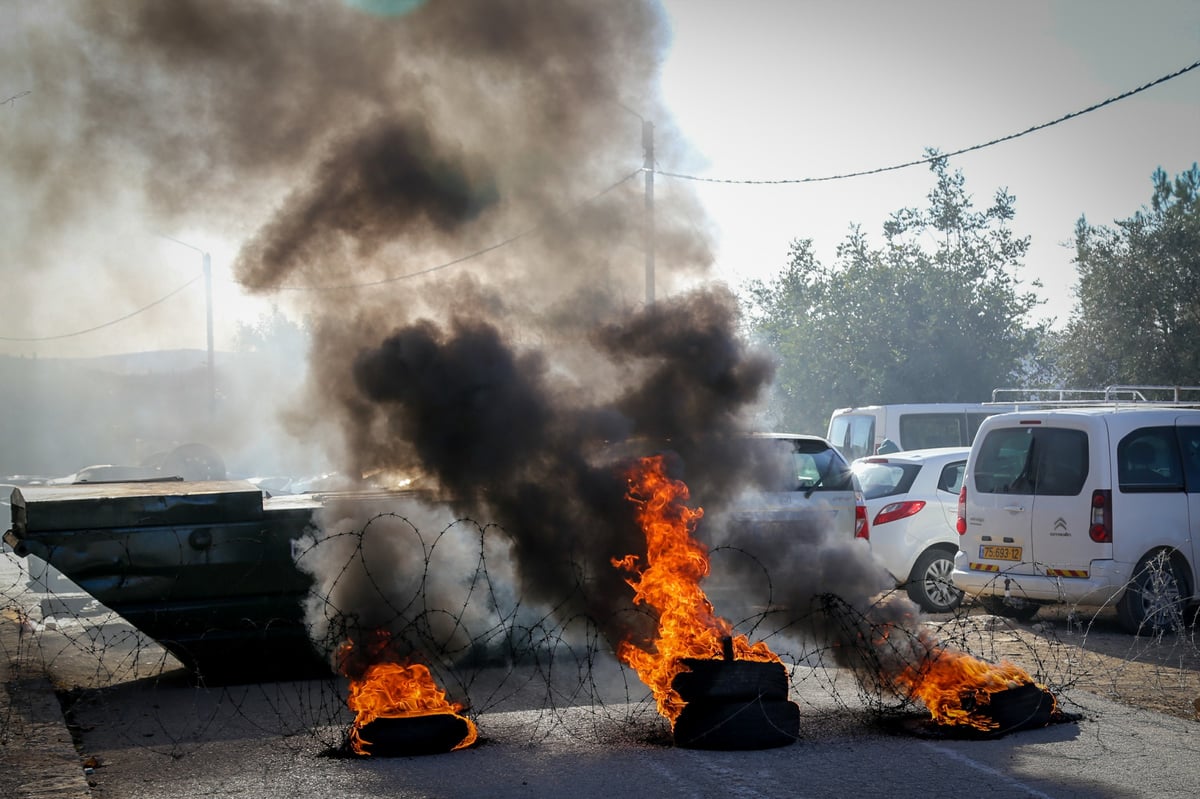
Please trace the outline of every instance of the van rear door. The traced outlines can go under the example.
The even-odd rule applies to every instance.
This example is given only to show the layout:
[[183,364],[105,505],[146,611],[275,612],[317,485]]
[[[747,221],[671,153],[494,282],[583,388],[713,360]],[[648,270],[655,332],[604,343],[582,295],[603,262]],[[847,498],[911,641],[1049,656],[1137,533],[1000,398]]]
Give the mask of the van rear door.
[[978,442],[968,478],[968,496],[967,529],[960,545],[971,568],[987,571],[1016,571],[1020,573],[1033,573],[1019,564],[1032,563],[1033,555],[1031,543],[1034,457],[1036,453],[1033,429],[1022,424],[985,429],[982,440]]
[[1055,420],[1053,427],[1035,427],[1034,488],[1032,511],[1031,557],[1035,558],[1048,576],[1067,579],[1089,577],[1091,560],[1111,557],[1111,543],[1098,543],[1089,537],[1092,490],[1106,487],[1107,463],[1107,429],[1102,425],[1093,425],[1096,438],[1090,441],[1085,419],[1061,418]]

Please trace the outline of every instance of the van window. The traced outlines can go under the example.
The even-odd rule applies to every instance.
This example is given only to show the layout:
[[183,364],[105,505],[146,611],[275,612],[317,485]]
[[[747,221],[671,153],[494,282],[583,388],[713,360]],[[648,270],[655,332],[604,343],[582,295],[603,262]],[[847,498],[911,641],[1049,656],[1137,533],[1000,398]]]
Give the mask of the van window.
[[1183,491],[1183,474],[1175,426],[1163,426],[1137,429],[1122,439],[1117,446],[1117,466],[1119,487],[1124,492]]
[[980,446],[974,474],[976,490],[982,493],[1035,494],[1054,496],[1073,496],[1081,492],[1088,473],[1089,456],[1087,435],[1084,431],[1066,429],[1021,427],[1017,428],[997,428],[989,433]]
[[831,421],[829,440],[848,461],[874,454],[875,419],[873,415],[858,415],[848,414],[834,417]]
[[905,450],[952,446],[964,446],[967,442],[965,427],[966,418],[964,413],[910,413],[899,416],[899,431],[901,446]]
[[1200,426],[1179,426],[1177,430],[1182,462],[1184,470],[1186,485],[1186,490],[1190,493],[1200,493]]

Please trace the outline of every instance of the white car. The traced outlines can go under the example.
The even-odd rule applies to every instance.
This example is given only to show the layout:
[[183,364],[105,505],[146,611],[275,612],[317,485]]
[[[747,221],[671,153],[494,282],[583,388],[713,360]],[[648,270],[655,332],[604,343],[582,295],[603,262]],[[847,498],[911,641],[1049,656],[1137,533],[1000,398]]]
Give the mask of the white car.
[[942,613],[954,610],[962,601],[962,592],[953,585],[951,578],[959,543],[956,527],[958,503],[969,447],[946,447],[905,451],[856,459],[851,466],[863,493],[869,524],[869,544],[873,553],[914,601],[926,612]]

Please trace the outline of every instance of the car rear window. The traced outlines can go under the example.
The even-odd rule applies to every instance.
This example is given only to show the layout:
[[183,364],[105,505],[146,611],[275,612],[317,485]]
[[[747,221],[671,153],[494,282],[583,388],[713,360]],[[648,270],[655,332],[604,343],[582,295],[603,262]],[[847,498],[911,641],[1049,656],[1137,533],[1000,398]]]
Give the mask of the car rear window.
[[1089,463],[1088,438],[1083,430],[1023,426],[1011,428],[997,428],[988,433],[979,448],[974,470],[975,489],[982,493],[1033,494],[1055,496],[1073,496],[1079,494],[1087,478]]
[[858,480],[865,499],[873,499],[907,493],[910,489],[921,468],[919,464],[887,462],[865,462],[854,464],[852,468]]

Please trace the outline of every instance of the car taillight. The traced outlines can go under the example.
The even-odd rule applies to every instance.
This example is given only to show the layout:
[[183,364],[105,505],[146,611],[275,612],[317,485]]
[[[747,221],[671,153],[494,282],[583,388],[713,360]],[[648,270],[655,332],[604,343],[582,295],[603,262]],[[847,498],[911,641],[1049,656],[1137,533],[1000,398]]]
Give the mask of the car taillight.
[[1091,517],[1089,531],[1090,538],[1097,543],[1111,543],[1113,539],[1112,522],[1112,511],[1111,490],[1095,490],[1092,495],[1091,506]]
[[857,539],[869,540],[869,527],[865,503],[860,495],[856,495],[855,518],[855,532],[854,537]]
[[925,507],[926,501],[912,500],[891,503],[883,507],[871,523],[876,526],[892,521],[913,516]]
[[966,500],[967,490],[965,482],[960,491],[957,508],[956,530],[959,535],[963,535],[967,532],[966,509]]

